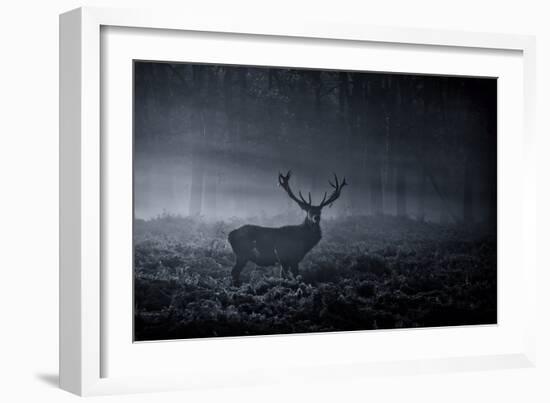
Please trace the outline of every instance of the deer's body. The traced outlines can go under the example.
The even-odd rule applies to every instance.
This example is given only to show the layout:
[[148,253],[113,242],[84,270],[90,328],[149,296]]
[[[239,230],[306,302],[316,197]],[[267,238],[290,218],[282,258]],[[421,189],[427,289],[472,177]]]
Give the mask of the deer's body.
[[290,188],[288,183],[290,172],[285,176],[279,174],[279,183],[289,195],[290,198],[297,202],[302,209],[306,211],[307,215],[303,223],[299,225],[292,225],[275,228],[252,225],[245,225],[229,233],[228,240],[236,256],[236,262],[232,272],[233,284],[240,285],[240,273],[249,260],[260,266],[280,265],[282,269],[282,275],[286,276],[289,270],[297,276],[299,263],[304,257],[321,239],[320,216],[322,208],[331,204],[339,197],[342,187],[346,185],[345,178],[340,186],[335,175],[335,184],[330,184],[336,189],[326,202],[326,194],[319,206],[312,206],[310,197],[307,203],[300,193],[300,199],[296,198]]
[[289,268],[297,275],[297,265],[304,257],[321,239],[321,230],[319,224],[309,223],[305,221],[300,225],[292,225],[275,228],[252,225],[246,225],[238,229],[231,232],[228,237],[231,246],[237,256],[238,262],[242,263],[242,268],[249,260],[260,266],[268,266],[280,264],[285,273]]

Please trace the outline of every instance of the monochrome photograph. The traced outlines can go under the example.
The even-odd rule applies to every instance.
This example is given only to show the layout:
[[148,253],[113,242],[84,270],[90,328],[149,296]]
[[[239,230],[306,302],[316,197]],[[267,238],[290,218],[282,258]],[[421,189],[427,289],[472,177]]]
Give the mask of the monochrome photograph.
[[133,71],[133,268],[134,342],[144,341],[429,327],[497,324],[497,78],[328,70],[285,67],[226,65],[134,60]]

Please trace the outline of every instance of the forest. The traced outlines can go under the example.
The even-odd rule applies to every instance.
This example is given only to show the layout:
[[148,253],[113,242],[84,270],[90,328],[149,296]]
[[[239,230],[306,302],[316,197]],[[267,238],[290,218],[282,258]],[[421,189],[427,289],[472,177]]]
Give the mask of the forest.
[[[152,340],[244,335],[496,323],[497,79],[388,73],[134,61],[134,266],[135,340]],[[293,171],[293,185],[318,203],[330,188],[328,181],[335,172],[349,182],[338,201],[321,213],[322,240],[302,259],[298,277],[281,279],[279,267],[246,266],[241,287],[231,285],[230,272],[236,258],[226,240],[229,232],[247,223],[275,227],[300,224],[305,215],[277,184],[278,173]]]

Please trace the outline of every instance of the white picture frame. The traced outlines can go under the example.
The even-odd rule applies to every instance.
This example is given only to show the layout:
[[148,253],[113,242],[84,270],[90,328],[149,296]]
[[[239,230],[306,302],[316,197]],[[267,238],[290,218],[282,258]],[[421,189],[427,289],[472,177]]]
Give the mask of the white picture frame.
[[[60,20],[60,384],[62,388],[80,395],[127,393],[228,385],[249,385],[266,382],[365,376],[382,373],[398,374],[533,366],[535,361],[535,318],[528,315],[516,321],[520,312],[535,312],[536,268],[534,259],[536,214],[534,206],[535,184],[534,137],[535,41],[529,36],[371,27],[312,21],[288,22],[285,26],[270,20],[209,19],[158,11],[81,8],[61,15]],[[509,131],[503,146],[499,144],[499,188],[499,225],[510,220],[504,246],[515,244],[515,249],[504,247],[499,238],[499,263],[508,260],[519,263],[522,281],[516,281],[510,276],[499,277],[499,326],[481,327],[342,333],[315,336],[301,335],[155,343],[136,348],[126,336],[116,338],[120,331],[106,318],[129,307],[111,305],[109,295],[126,277],[111,278],[104,268],[109,267],[104,228],[126,225],[101,209],[118,208],[109,204],[109,176],[114,174],[108,161],[117,149],[104,135],[111,129],[104,104],[117,108],[109,94],[123,94],[126,90],[101,76],[115,73],[101,58],[110,55],[102,34],[115,27],[115,38],[107,43],[122,51],[116,31],[131,37],[135,29],[157,30],[147,48],[165,41],[158,49],[166,49],[178,39],[178,33],[192,32],[196,36],[215,34],[217,39],[250,38],[259,43],[270,41],[284,47],[290,40],[305,46],[320,42],[337,50],[348,45],[374,44],[381,46],[413,47],[417,52],[450,51],[456,59],[469,52],[474,55],[462,74],[484,75],[483,68],[475,65],[476,55],[514,53],[507,81],[518,96],[512,103],[499,106],[499,116],[513,114],[515,108],[518,116],[504,128],[499,117],[499,132]],[[353,351],[335,351],[341,344],[352,346],[384,339],[380,356],[350,358]],[[419,343],[420,353],[411,356],[396,347],[391,357],[385,353],[393,342],[395,346]],[[505,156],[519,146],[524,157],[512,167]],[[228,55],[207,56],[196,53],[197,60],[216,62],[227,61]],[[520,308],[511,308],[515,303],[507,290],[516,284]],[[169,362],[168,356],[188,353],[185,364]],[[446,73],[450,71],[434,63],[430,70],[423,68],[421,72]],[[463,350],[445,347],[454,340],[465,340]],[[131,110],[126,92],[117,111]],[[447,339],[434,350],[422,350],[421,346],[436,345],[438,339]],[[501,321],[502,307],[517,313]],[[501,212],[501,201],[506,211],[519,210],[513,218]],[[155,375],[146,369],[154,366],[167,368]],[[210,371],[219,360],[231,363]],[[215,351],[199,364],[203,351]],[[115,372],[105,363],[120,362]],[[277,63],[277,52],[264,62]],[[285,361],[285,351],[291,351],[292,361]],[[262,363],[258,358],[263,353],[270,357]],[[315,354],[320,347],[328,352],[323,355]],[[301,63],[314,63],[314,55]],[[496,338],[494,350],[486,346]],[[156,57],[173,57],[160,51]],[[129,51],[124,57],[138,57]],[[235,350],[233,354],[227,353],[228,346]],[[106,279],[113,282],[106,288]]]

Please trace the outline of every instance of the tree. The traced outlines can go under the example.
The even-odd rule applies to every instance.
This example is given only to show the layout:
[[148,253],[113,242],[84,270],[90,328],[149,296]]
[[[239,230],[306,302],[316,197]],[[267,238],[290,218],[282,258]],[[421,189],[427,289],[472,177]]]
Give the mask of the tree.
[[386,116],[383,103],[384,95],[384,85],[383,78],[378,75],[369,77],[363,88],[363,96],[366,103],[366,109],[367,131],[366,136],[367,150],[365,155],[367,167],[370,198],[371,213],[374,215],[380,215],[384,214],[383,205],[382,160],[384,139],[384,134],[386,130]]
[[193,65],[193,81],[195,98],[194,111],[194,116],[195,140],[192,145],[191,164],[191,182],[190,191],[189,216],[200,215],[202,210],[204,179],[204,168],[203,159],[200,154],[202,151],[202,142],[206,136],[206,124],[205,115],[207,106],[207,102],[203,93],[203,86],[205,71],[205,66],[199,65]]

